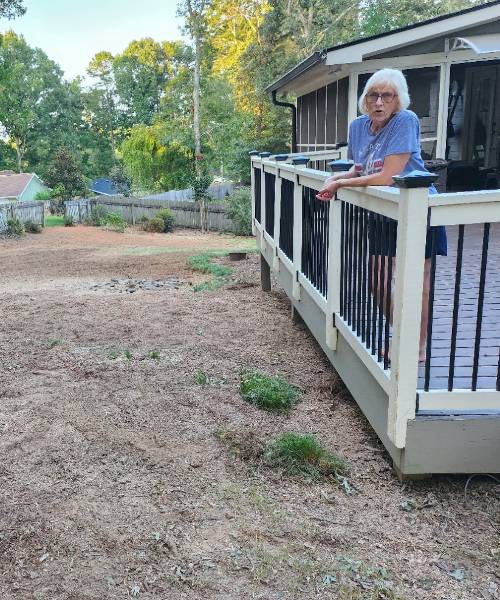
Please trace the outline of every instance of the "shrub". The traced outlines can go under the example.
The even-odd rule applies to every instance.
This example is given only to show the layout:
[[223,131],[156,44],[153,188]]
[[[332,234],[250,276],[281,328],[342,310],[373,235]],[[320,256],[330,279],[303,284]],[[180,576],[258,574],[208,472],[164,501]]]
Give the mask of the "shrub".
[[312,479],[318,479],[322,477],[332,476],[341,480],[343,475],[347,473],[348,467],[344,460],[324,448],[317,440],[314,435],[309,434],[303,435],[292,433],[286,433],[268,442],[264,455],[264,460],[269,466],[281,468],[288,475],[302,475]]
[[123,233],[127,227],[127,223],[120,214],[114,212],[110,212],[106,214],[105,220],[105,224],[107,228],[118,232]]
[[106,224],[107,211],[105,207],[98,204],[92,207],[90,215],[87,220],[88,223],[95,226],[102,226]]
[[42,226],[30,220],[29,220],[24,223],[24,225],[25,231],[31,233],[41,233],[42,231]]
[[227,215],[233,224],[233,230],[236,235],[252,235],[252,225],[251,218],[252,214],[251,195],[250,188],[238,188],[225,200],[227,208]]
[[173,231],[174,226],[175,222],[175,218],[172,212],[169,208],[163,208],[156,213],[155,218],[161,218],[164,222],[164,226],[163,231],[166,233]]
[[258,371],[246,371],[241,375],[240,382],[240,393],[244,400],[265,410],[272,411],[285,411],[290,410],[297,400],[302,391],[295,386],[289,384],[281,378],[268,376]]
[[151,232],[162,233],[164,229],[165,223],[164,225],[164,220],[160,217],[154,217],[149,219],[144,223],[144,227],[145,231]]
[[19,236],[23,235],[24,231],[24,227],[22,223],[19,219],[8,219],[7,222],[7,235],[15,236]]
[[72,227],[74,224],[74,220],[72,216],[70,215],[66,215],[64,216],[64,220],[63,222],[65,227]]
[[49,201],[52,197],[52,192],[49,190],[40,190],[35,196],[35,200],[42,201]]

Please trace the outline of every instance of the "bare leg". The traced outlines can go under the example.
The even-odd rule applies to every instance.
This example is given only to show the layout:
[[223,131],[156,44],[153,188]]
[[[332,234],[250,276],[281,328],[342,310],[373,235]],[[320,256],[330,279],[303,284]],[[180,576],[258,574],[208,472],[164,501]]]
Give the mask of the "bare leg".
[[426,348],[427,332],[429,312],[430,277],[431,265],[431,258],[425,260],[424,267],[424,274],[422,298],[422,306],[421,321],[419,347],[419,361],[424,361],[426,357]]

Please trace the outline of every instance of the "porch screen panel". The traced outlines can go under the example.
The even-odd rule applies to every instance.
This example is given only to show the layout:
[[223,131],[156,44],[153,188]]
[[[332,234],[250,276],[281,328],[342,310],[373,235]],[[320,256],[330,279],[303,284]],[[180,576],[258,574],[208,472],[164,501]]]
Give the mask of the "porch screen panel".
[[326,88],[324,87],[317,90],[317,112],[316,135],[316,142],[319,146],[325,144],[325,132],[326,110]]
[[303,105],[302,101],[302,97],[298,97],[296,103],[297,114],[296,125],[296,133],[297,143],[299,147],[302,142],[302,134],[301,130],[302,116],[302,105]]
[[299,98],[300,102],[300,138],[301,150],[304,150],[304,144],[308,144],[308,123],[309,119],[308,112],[309,114],[308,96],[303,96]]
[[348,138],[348,84],[348,78],[344,78],[338,81],[338,106],[337,129],[337,142],[346,142]]
[[314,150],[314,147],[316,143],[316,122],[317,100],[317,92],[315,91],[308,95],[309,113],[308,141],[309,147],[310,145],[310,150]]
[[337,82],[334,82],[326,87],[326,100],[327,104],[326,121],[326,144],[335,144],[337,141]]

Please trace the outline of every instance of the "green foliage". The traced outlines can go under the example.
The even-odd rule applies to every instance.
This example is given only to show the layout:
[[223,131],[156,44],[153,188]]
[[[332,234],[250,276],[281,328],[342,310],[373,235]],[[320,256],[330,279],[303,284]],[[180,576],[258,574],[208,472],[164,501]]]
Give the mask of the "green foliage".
[[206,386],[210,383],[210,379],[208,375],[203,371],[199,370],[194,375],[194,380],[195,384],[202,386]]
[[65,215],[63,219],[63,223],[65,227],[70,227],[74,226],[74,220],[72,216],[70,215]]
[[30,220],[27,220],[24,224],[24,228],[26,232],[33,233],[41,233],[42,231],[42,226]]
[[55,153],[47,174],[47,182],[50,186],[59,188],[62,200],[67,200],[71,198],[85,193],[85,182],[78,163],[76,159],[67,147],[60,147]]
[[103,226],[106,224],[106,220],[108,212],[103,205],[96,204],[92,207],[90,215],[88,219],[88,224],[96,226]]
[[173,231],[175,222],[175,218],[171,210],[167,206],[156,213],[155,218],[159,218],[163,220],[164,223],[163,232],[167,233]]
[[110,178],[115,188],[119,194],[127,197],[130,196],[132,182],[130,178],[121,164],[117,163],[112,168],[110,172]]
[[40,190],[35,196],[35,200],[42,201],[49,201],[53,196],[52,191],[50,190]]
[[26,10],[23,0],[0,0],[0,16],[5,18],[12,19],[18,16],[25,14]]
[[232,269],[224,265],[216,264],[212,262],[213,255],[207,253],[203,253],[188,258],[188,264],[193,270],[219,277],[224,277],[232,274]]
[[247,236],[252,234],[252,213],[251,194],[249,188],[240,188],[235,190],[234,190],[232,194],[226,198],[225,202],[226,206],[226,213],[228,217],[233,223],[233,230],[236,235],[242,235]]
[[149,358],[155,360],[160,360],[160,352],[157,350],[151,350],[149,354]]
[[113,212],[107,212],[104,221],[104,225],[109,229],[120,233],[124,233],[128,226],[127,222],[123,218],[120,214]]
[[291,475],[301,475],[314,480],[330,476],[338,478],[347,473],[348,468],[346,462],[323,447],[317,440],[314,435],[306,434],[285,433],[267,444],[264,456],[265,462],[270,466],[282,469],[284,473]]
[[133,355],[131,351],[128,348],[124,350],[124,355],[127,360],[131,360],[133,359]]
[[164,220],[160,217],[154,217],[143,222],[143,226],[144,230],[149,232],[156,233],[163,233],[165,225]]
[[62,340],[57,338],[48,338],[48,344],[50,349],[54,348],[56,346],[62,344]]
[[278,377],[272,377],[258,371],[251,370],[243,373],[240,378],[240,386],[239,391],[244,400],[265,410],[278,412],[290,410],[298,400],[301,390]]
[[7,228],[6,233],[10,236],[19,236],[23,235],[25,230],[22,222],[18,219],[7,219]]

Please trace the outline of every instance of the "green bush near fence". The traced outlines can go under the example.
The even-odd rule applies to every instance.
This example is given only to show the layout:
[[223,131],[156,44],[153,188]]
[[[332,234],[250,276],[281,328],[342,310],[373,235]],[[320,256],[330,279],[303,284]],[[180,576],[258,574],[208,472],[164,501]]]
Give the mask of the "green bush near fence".
[[93,206],[89,215],[86,220],[87,224],[97,226],[103,226],[106,222],[106,218],[108,213],[105,207],[100,205]]
[[23,235],[25,231],[23,223],[18,219],[7,219],[7,227],[6,231],[7,235],[12,236],[19,236]]
[[25,231],[31,233],[41,233],[42,231],[42,227],[41,225],[36,223],[31,220],[27,220],[24,224]]
[[163,208],[156,213],[151,219],[146,216],[141,217],[139,221],[142,225],[145,231],[160,233],[167,233],[173,231],[175,222],[175,218],[172,212],[169,208]]
[[252,214],[251,195],[250,188],[243,187],[233,191],[231,195],[227,197],[225,201],[226,209],[226,214],[233,224],[233,232],[237,235],[247,236],[252,234],[252,225],[251,220]]
[[108,212],[106,215],[104,225],[105,223],[106,228],[118,232],[123,233],[129,225],[127,223],[120,214],[113,212]]

